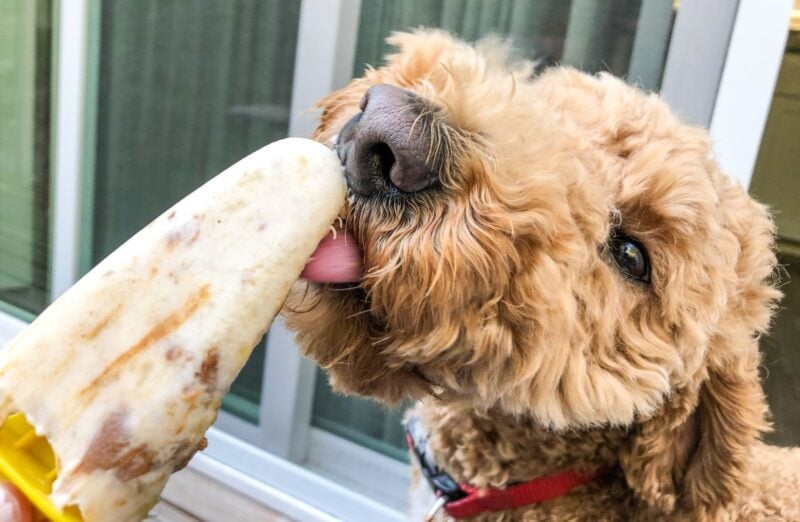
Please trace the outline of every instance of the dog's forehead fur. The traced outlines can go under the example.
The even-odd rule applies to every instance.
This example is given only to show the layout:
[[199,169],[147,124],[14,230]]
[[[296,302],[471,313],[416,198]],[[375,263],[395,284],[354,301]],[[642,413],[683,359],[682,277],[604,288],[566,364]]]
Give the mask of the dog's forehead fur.
[[[431,393],[484,408],[499,407],[510,413],[530,415],[545,425],[559,427],[630,423],[650,416],[675,389],[691,389],[692,403],[711,359],[722,365],[734,355],[722,340],[735,335],[751,339],[767,327],[776,292],[765,280],[773,270],[772,224],[765,210],[719,172],[704,131],[681,123],[657,96],[644,93],[609,75],[590,76],[568,68],[557,68],[532,77],[533,64],[508,59],[508,49],[494,40],[471,47],[436,31],[396,35],[389,41],[399,49],[384,65],[324,99],[317,139],[328,140],[358,111],[358,102],[369,87],[384,82],[413,91],[434,108],[452,157],[439,189],[400,202],[354,197],[346,219],[364,247],[366,271],[362,291],[344,292],[322,287],[304,288],[291,299],[295,309],[319,301],[309,312],[290,316],[302,343],[331,372],[334,384],[342,389],[391,401]],[[646,246],[654,269],[650,287],[630,282],[617,271],[605,246],[613,228],[620,228]]]

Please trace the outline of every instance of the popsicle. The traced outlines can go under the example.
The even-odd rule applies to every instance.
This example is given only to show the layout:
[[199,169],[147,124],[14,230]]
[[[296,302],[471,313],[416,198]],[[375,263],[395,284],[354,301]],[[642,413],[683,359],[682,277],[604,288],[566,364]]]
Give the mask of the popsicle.
[[268,145],[228,168],[161,215],[91,270],[0,351],[0,423],[19,412],[52,449],[54,469],[51,473],[52,491],[46,493],[54,511],[88,521],[124,521],[142,519],[159,496],[171,472],[181,468],[204,443],[204,433],[216,418],[223,396],[278,311],[294,281],[344,205],[346,186],[338,159],[328,148],[310,140],[290,138]]

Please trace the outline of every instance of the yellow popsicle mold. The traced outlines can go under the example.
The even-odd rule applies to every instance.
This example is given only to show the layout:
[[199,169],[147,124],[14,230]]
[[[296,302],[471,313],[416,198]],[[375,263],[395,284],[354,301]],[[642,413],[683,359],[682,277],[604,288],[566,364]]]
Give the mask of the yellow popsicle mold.
[[38,517],[34,514],[34,520],[50,520],[54,522],[83,522],[79,509],[75,506],[68,506],[61,511],[49,499],[53,483],[57,477],[58,471],[53,451],[46,438],[38,435],[22,413],[15,413],[8,416],[0,429],[0,474],[14,484],[30,501],[39,512]]

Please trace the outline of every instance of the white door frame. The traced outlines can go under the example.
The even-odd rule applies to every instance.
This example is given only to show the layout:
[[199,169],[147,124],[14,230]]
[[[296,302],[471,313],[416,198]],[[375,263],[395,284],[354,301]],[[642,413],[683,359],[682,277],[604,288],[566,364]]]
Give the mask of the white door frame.
[[710,134],[715,143],[715,153],[723,171],[747,188],[751,180],[784,54],[793,4],[793,0],[741,0],[729,45],[725,64],[710,124]]

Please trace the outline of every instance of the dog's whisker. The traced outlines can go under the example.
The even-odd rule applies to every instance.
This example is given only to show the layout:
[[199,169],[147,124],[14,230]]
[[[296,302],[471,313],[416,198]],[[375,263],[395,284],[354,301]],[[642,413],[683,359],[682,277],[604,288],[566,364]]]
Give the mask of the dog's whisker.
[[516,93],[517,85],[516,76],[513,72],[509,72],[509,73],[511,80],[511,85],[510,92],[508,98],[509,101],[513,100],[514,97]]
[[356,284],[357,285],[347,287],[333,286],[328,286],[329,289],[335,292],[349,292],[360,289],[361,287],[360,285]]
[[359,311],[348,315],[347,318],[348,320],[356,318],[362,315],[366,315],[371,313],[372,311],[369,309],[365,309],[360,311]]
[[[311,306],[304,310],[298,309],[293,307],[287,303],[284,304],[284,309],[292,313],[301,314],[305,314],[310,312],[316,308],[320,304],[322,300],[322,296],[318,296],[318,300],[311,305]],[[299,304],[303,304],[305,300],[309,293],[311,287],[311,283],[307,282],[304,287],[303,293],[299,300]]]
[[413,139],[414,134],[417,124],[421,122],[427,115],[426,111],[422,111],[417,115],[409,129],[407,138],[408,137],[409,140]]

